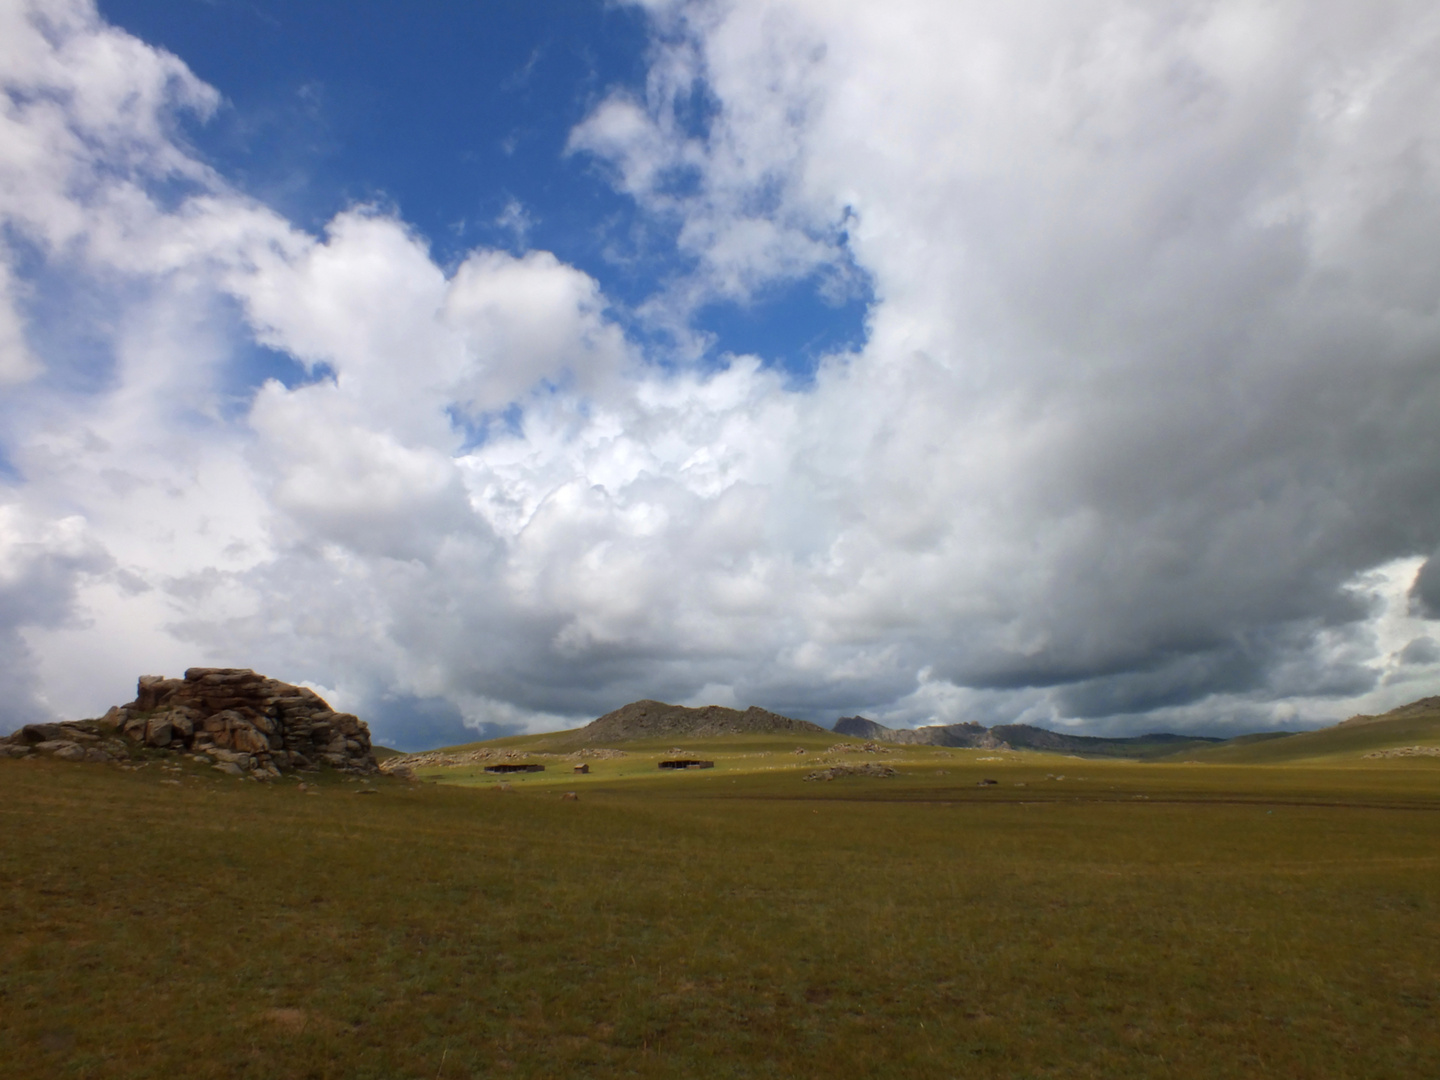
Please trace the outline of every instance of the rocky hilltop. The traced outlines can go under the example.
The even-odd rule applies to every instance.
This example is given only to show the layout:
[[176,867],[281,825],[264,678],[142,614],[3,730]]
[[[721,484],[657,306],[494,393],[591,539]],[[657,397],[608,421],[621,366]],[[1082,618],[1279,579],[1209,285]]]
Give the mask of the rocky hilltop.
[[861,716],[839,718],[834,727],[834,732],[873,741],[879,741],[912,745],[932,745],[950,747],[997,749],[1011,748],[981,724],[972,722],[949,725],[940,725],[911,729],[892,729]]
[[66,760],[123,761],[142,749],[189,753],[229,774],[273,778],[286,772],[327,767],[353,773],[376,772],[367,725],[352,714],[336,712],[312,690],[271,679],[247,669],[190,668],[181,679],[141,675],[135,701],[111,708],[101,719],[27,725],[0,742],[0,751],[11,757],[46,753]]
[[793,733],[828,734],[825,729],[817,725],[787,717],[753,706],[743,711],[713,705],[696,708],[672,705],[652,700],[642,700],[626,705],[599,718],[574,733],[580,740],[587,742],[608,742],[649,738],[708,737],[727,735]]

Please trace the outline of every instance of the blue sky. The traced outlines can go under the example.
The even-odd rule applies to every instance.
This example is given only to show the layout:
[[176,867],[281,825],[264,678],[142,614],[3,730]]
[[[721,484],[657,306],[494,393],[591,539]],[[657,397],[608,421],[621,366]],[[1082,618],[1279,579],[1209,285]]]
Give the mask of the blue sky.
[[1440,134],[1440,19],[1419,0],[1260,6],[1248,0],[1023,0],[1007,6],[937,0],[646,0],[630,3],[396,5],[0,0],[0,731],[37,718],[93,715],[131,696],[136,675],[238,665],[311,686],[401,748],[578,725],[636,698],[766,708],[821,723],[859,713],[893,725],[1024,722],[1096,734],[1306,728],[1440,691]]
[[355,202],[374,201],[395,206],[402,217],[429,239],[440,261],[449,261],[477,244],[514,246],[516,237],[499,220],[512,200],[528,208],[531,240],[577,261],[602,262],[596,223],[629,211],[626,201],[594,177],[594,165],[565,155],[568,134],[610,86],[643,87],[647,39],[639,11],[590,3],[405,5],[392,3],[315,4],[115,2],[101,5],[106,18],[183,58],[197,75],[221,91],[226,102],[208,122],[186,124],[186,135],[227,177],[295,221],[317,231],[336,213]]
[[[674,247],[675,222],[647,219],[606,180],[604,166],[588,154],[568,152],[569,134],[610,92],[644,93],[650,52],[649,21],[638,7],[596,2],[398,4],[393,3],[121,2],[100,4],[106,19],[175,54],[225,98],[213,117],[183,124],[184,137],[231,182],[314,232],[355,202],[389,207],[426,238],[438,262],[451,265],[476,246],[549,250],[598,279],[617,303],[636,306],[694,263]],[[863,281],[844,298],[822,297],[814,280],[780,283],[740,302],[717,301],[698,311],[692,326],[713,336],[705,353],[710,362],[727,352],[756,354],[803,380],[821,355],[863,341],[866,294]],[[706,95],[698,93],[686,109],[692,129],[704,132],[708,116]],[[663,359],[668,337],[651,327],[631,326]]]

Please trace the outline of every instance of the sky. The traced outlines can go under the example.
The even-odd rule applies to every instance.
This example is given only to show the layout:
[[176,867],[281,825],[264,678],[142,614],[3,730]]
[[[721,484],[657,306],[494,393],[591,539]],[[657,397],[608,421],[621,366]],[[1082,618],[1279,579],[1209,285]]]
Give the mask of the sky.
[[1440,692],[1440,8],[1424,2],[1018,0],[1005,6],[953,0],[680,0],[445,3],[165,0],[0,0],[0,732],[40,719],[89,717],[132,697],[136,675],[235,665],[313,687],[403,750],[578,725],[637,698],[768,709],[825,724],[858,713],[891,725],[1022,722],[1086,734],[1301,730]]

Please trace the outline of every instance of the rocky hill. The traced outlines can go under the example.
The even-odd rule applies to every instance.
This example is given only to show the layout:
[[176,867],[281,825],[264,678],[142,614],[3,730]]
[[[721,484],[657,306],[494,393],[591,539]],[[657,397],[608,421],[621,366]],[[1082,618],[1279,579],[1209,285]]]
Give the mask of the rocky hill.
[[892,729],[861,716],[842,717],[832,729],[837,733],[872,741],[879,741],[912,745],[932,745],[949,747],[994,748],[1010,748],[982,725],[975,723],[930,726],[914,729]]
[[185,752],[230,774],[272,778],[286,772],[323,766],[354,773],[376,772],[367,725],[352,714],[336,712],[312,690],[271,679],[247,669],[190,668],[181,679],[141,675],[135,701],[111,708],[102,718],[81,721],[27,725],[0,742],[0,753],[14,757],[38,754],[79,761],[127,761],[142,751]]
[[1165,734],[1153,734],[1124,738],[1109,738],[1063,734],[1024,724],[1001,725],[988,729],[977,723],[927,726],[915,729],[891,729],[865,717],[842,717],[834,727],[835,732],[872,741],[906,744],[999,749],[1033,749],[1058,753],[1107,757],[1154,757],[1217,744],[1224,740],[1214,738]]
[[729,735],[793,733],[826,734],[826,730],[818,725],[790,718],[753,706],[743,711],[717,706],[691,708],[650,700],[634,702],[601,717],[572,734],[579,741],[594,743],[653,738],[709,737]]

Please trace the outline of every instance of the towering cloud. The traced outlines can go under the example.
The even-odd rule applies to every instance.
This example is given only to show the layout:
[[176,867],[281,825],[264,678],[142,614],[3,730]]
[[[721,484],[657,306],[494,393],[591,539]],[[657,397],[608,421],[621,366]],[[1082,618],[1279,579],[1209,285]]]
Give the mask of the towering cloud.
[[[1427,4],[1081,3],[654,3],[652,72],[644,93],[615,92],[569,138],[693,266],[620,320],[598,281],[546,253],[477,252],[445,269],[400,219],[357,206],[314,237],[238,191],[183,149],[176,116],[213,109],[217,97],[177,60],[109,27],[81,0],[0,3],[0,237],[0,441],[6,476],[0,495],[0,726],[119,701],[135,672],[229,663],[315,684],[392,740],[448,722],[554,727],[639,697],[762,706],[816,720],[861,710],[890,722],[1035,720],[1114,730],[1303,722],[1409,699],[1440,684],[1432,563],[1440,526],[1440,203],[1440,22]],[[801,386],[759,356],[658,355],[621,331],[622,322],[686,331],[706,303],[755,300],[800,280],[833,294],[872,296],[863,346],[825,359]]]

